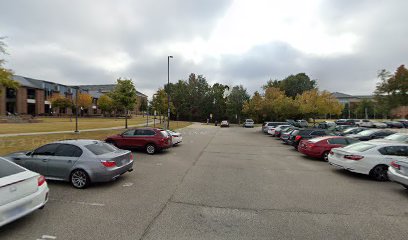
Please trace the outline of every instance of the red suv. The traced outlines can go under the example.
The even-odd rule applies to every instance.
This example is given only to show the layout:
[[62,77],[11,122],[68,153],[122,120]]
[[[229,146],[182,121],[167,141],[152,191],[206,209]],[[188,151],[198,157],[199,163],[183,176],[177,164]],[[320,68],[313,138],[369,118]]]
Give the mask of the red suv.
[[139,128],[137,129],[131,129],[126,131],[121,134],[110,136],[105,139],[105,141],[114,145],[120,148],[136,148],[143,149],[149,154],[153,154],[161,150],[172,147],[172,141],[171,137],[165,130],[156,128]]

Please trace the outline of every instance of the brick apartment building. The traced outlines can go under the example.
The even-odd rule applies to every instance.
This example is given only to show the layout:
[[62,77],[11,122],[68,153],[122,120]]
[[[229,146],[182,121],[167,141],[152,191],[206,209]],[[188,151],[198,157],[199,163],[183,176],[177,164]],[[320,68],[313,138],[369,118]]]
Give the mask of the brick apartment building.
[[[25,114],[32,115],[47,115],[60,113],[61,114],[72,114],[72,108],[60,109],[53,109],[49,100],[53,95],[62,95],[71,100],[75,99],[76,93],[76,89],[75,87],[52,82],[14,75],[13,79],[20,83],[20,88],[16,90],[3,87],[0,97],[0,117],[9,114],[7,113],[25,115]],[[97,104],[98,98],[102,95],[112,90],[116,85],[113,84],[109,85],[89,85],[79,86],[81,92],[88,92],[93,98],[93,104],[90,108],[85,110],[87,114],[92,115],[97,114],[101,114]],[[147,97],[144,93],[137,92],[138,100],[138,104],[133,112],[134,113],[138,113],[141,100],[143,98],[147,99]]]

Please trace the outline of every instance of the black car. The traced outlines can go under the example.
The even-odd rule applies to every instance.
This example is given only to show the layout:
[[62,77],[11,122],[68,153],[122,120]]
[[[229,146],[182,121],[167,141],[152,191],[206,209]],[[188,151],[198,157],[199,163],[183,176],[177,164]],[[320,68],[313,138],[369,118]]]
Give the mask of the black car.
[[408,128],[408,120],[399,120],[399,122],[403,124],[405,128]]
[[362,127],[350,127],[352,128],[348,128],[340,132],[340,133],[337,135],[344,136],[350,135],[357,134],[363,131],[368,130],[368,128]]
[[384,123],[388,126],[386,127],[393,128],[404,128],[404,124],[400,122],[392,121],[385,121],[387,122],[382,122]]
[[298,146],[301,140],[306,139],[310,139],[315,137],[331,135],[335,135],[333,133],[324,129],[300,129],[298,130],[294,130],[291,134],[288,140],[288,144],[289,144],[293,146],[297,149]]
[[352,135],[348,135],[348,137],[354,138],[359,140],[362,141],[366,141],[374,139],[380,139],[388,136],[395,133],[395,132],[389,130],[377,129],[369,129],[371,130],[366,130],[361,132],[357,134]]

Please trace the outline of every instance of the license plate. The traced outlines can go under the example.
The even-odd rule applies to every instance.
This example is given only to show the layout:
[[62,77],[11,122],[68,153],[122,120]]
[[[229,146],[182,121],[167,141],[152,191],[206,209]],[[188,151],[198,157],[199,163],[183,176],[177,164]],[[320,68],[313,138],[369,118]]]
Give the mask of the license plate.
[[17,207],[9,211],[7,214],[10,218],[20,214],[25,210],[25,206],[21,206]]

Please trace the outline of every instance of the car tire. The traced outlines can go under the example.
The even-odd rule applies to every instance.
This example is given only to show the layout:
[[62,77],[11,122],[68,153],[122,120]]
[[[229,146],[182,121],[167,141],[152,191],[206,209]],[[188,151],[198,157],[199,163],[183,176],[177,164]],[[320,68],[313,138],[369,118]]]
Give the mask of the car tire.
[[327,162],[328,162],[329,151],[325,151],[322,156],[322,159]]
[[387,173],[388,169],[388,166],[384,165],[377,165],[370,171],[369,175],[373,178],[378,181],[388,181],[388,177]]
[[70,175],[70,182],[73,187],[79,189],[83,189],[89,186],[90,182],[90,179],[88,175],[84,170],[80,169],[75,169],[77,170],[72,171]]
[[155,154],[157,150],[155,145],[153,144],[147,144],[145,148],[146,152],[146,153],[151,155]]

